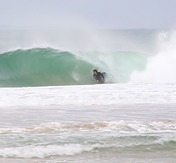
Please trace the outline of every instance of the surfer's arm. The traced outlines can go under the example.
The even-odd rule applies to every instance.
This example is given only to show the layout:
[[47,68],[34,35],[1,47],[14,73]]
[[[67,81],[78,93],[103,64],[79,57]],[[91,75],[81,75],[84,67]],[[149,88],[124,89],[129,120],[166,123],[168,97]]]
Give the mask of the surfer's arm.
[[102,75],[101,76],[104,81],[105,78],[105,74],[107,73],[104,72],[100,74]]

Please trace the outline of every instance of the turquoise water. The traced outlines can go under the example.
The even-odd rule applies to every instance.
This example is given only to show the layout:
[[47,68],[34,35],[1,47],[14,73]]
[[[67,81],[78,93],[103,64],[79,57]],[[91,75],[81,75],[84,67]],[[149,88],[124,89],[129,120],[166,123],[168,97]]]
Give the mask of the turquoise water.
[[[175,36],[174,31],[164,30],[116,30],[96,32],[79,31],[75,32],[63,31],[22,31],[0,31],[0,136],[0,162],[9,163],[34,163],[38,162],[45,163],[71,162],[90,163],[122,162],[127,163],[176,163],[176,158],[175,154],[176,148],[176,101],[176,76],[175,69],[176,57]],[[96,84],[92,77],[92,70],[95,68],[106,73],[106,84]]]
[[107,73],[106,79],[108,82],[114,83],[119,82],[128,82],[130,78],[131,73],[136,70],[144,70],[146,65],[148,56],[144,54],[139,53],[135,52],[124,52],[120,51],[114,52],[79,52],[76,54],[70,52],[64,51],[60,51],[55,49],[49,48],[34,48],[25,50],[20,49],[0,54],[0,87],[9,86],[44,86],[65,85],[94,84],[95,82],[92,77],[92,71],[95,67]]

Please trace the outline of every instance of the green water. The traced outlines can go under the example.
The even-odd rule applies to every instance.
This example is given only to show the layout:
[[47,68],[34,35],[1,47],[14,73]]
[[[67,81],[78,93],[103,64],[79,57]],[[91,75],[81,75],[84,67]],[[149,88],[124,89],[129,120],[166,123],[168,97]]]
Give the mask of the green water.
[[60,51],[55,49],[47,48],[34,48],[32,49],[23,50],[21,49],[7,52],[0,55],[0,87],[9,86],[43,86],[64,85],[87,84],[94,84],[95,82],[92,77],[92,69],[96,68],[106,72],[106,82],[110,83],[123,82],[128,82],[130,78],[131,73],[138,69],[140,71],[145,69],[146,64],[148,56],[146,55],[134,52],[80,52],[77,54],[65,51]]

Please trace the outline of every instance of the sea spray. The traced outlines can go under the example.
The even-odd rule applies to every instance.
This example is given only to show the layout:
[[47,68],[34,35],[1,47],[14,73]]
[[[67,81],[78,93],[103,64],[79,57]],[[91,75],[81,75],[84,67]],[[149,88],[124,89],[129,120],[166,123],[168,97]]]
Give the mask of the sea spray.
[[175,73],[176,65],[175,67],[176,59],[176,45],[175,47],[176,41],[176,32],[172,32],[164,31],[166,32],[161,32],[158,34],[157,43],[157,51],[148,61],[145,71],[142,72],[136,71],[135,70],[131,76],[131,81],[141,83],[175,83],[176,81],[176,71]]
[[83,52],[81,51],[74,53],[67,51],[63,51],[55,49],[49,48],[34,48],[30,49],[20,49],[0,54],[0,86],[43,86],[62,85],[95,84],[95,82],[92,77],[92,69],[96,68],[101,71],[106,72],[106,83],[128,82],[130,78],[131,73],[136,70],[140,71],[144,69],[146,65],[149,56],[138,52],[122,51],[105,51],[107,52],[93,51]]

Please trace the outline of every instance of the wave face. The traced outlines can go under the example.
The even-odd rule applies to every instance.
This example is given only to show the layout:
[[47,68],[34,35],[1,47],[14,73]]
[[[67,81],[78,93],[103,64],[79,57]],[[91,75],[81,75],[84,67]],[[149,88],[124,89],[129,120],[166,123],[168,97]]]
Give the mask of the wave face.
[[0,56],[0,86],[30,86],[53,85],[58,85],[81,84],[86,84],[90,82],[91,76],[86,74],[92,70],[93,66],[87,62],[84,61],[78,58],[74,55],[68,52],[60,51],[48,48],[37,48],[33,49],[23,50],[18,50],[5,53]]
[[67,31],[62,30],[46,31],[25,31],[17,30],[13,31],[9,30],[5,31],[0,30],[0,34],[1,38],[0,43],[0,87],[15,86],[46,86],[92,84],[96,84],[92,77],[92,71],[95,67],[100,71],[106,72],[106,83],[122,83],[126,82],[139,83],[176,83],[176,77],[175,73],[176,51],[175,45],[176,41],[176,34],[175,30],[144,30],[139,30],[84,30],[79,30]]
[[77,54],[65,51],[62,51],[50,48],[33,48],[25,50],[20,49],[0,54],[0,87],[9,86],[43,86],[64,85],[87,84],[91,84],[95,83],[92,77],[92,71],[95,67],[107,73],[107,82],[115,83],[118,82],[128,82],[131,74],[135,70],[140,70],[144,69],[147,60],[147,56],[133,52],[84,52],[80,52]]

